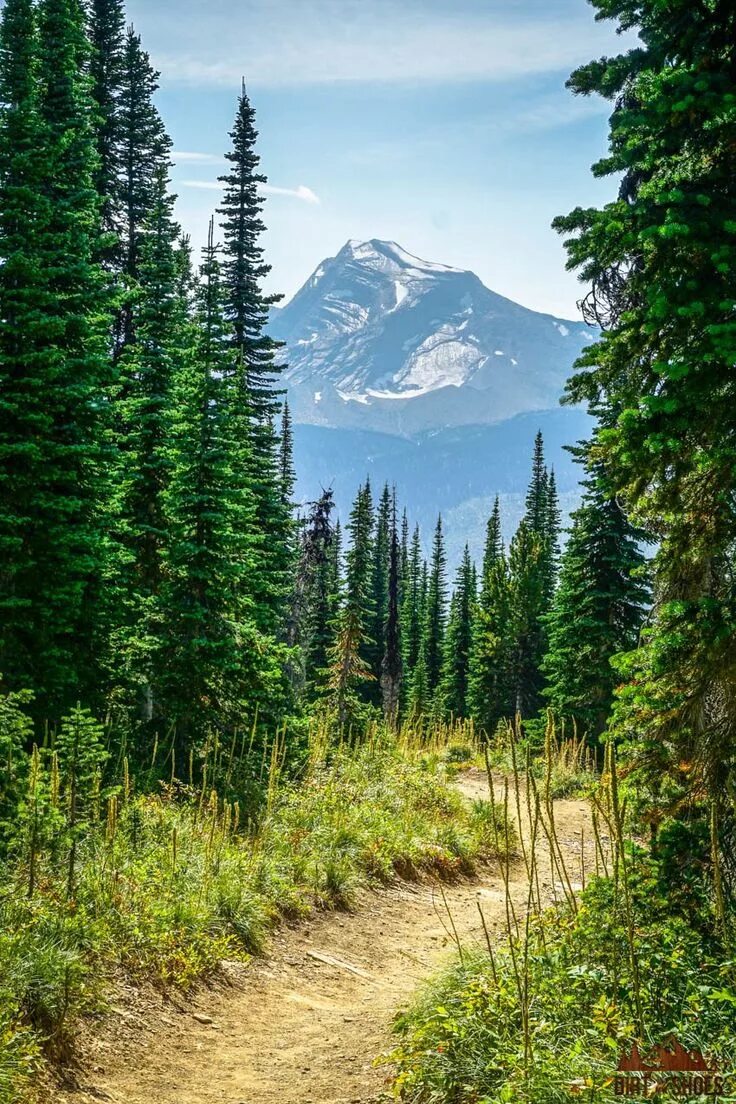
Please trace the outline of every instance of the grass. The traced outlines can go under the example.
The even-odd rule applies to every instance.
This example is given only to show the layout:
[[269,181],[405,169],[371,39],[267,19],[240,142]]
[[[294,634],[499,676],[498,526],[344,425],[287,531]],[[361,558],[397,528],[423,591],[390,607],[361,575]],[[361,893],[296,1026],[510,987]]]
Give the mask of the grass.
[[[503,1104],[512,1100],[532,1104],[562,1104],[574,1096],[604,1104],[617,1098],[615,1075],[620,1056],[637,1042],[643,1054],[673,1033],[687,1049],[697,1048],[716,1061],[731,1093],[736,1087],[736,971],[728,931],[716,925],[706,879],[685,884],[665,858],[654,859],[624,834],[625,803],[620,801],[615,757],[609,745],[601,779],[594,795],[595,874],[582,892],[572,893],[556,829],[549,782],[554,748],[549,739],[545,787],[532,776],[513,775],[516,795],[530,795],[529,820],[532,835],[545,836],[565,889],[564,900],[549,909],[540,897],[535,848],[525,847],[530,884],[528,906],[522,913],[507,908],[506,941],[485,953],[466,950],[450,968],[429,983],[411,1008],[396,1019],[397,1046],[391,1057],[396,1067],[395,1096],[409,1104]],[[672,1097],[660,1088],[656,1099]]]
[[489,746],[489,762],[495,770],[510,776],[517,772],[524,774],[530,772],[537,783],[542,783],[552,799],[570,798],[589,795],[595,787],[598,775],[595,756],[584,737],[557,728],[554,718],[550,717],[547,721],[541,748],[531,737],[524,735],[518,718],[514,725],[508,724],[502,726]]
[[[640,1036],[646,1048],[674,1032],[684,1046],[716,1057],[720,1070],[733,1071],[736,1064],[736,999],[733,963],[717,940],[708,939],[686,917],[673,914],[661,892],[660,872],[643,861],[632,883],[638,939],[637,953],[644,1032],[638,1032],[625,922],[616,919],[613,880],[595,878],[581,896],[577,914],[560,907],[538,917],[527,937],[515,943],[515,949],[498,949],[492,964],[488,955],[466,951],[462,960],[428,986],[414,1006],[395,1023],[400,1040],[392,1059],[397,1063],[396,1096],[411,1104],[494,1104],[510,1101],[562,1104],[574,1095],[601,1104],[616,1099],[614,1076],[620,1055]],[[529,1047],[525,1046],[524,1005],[514,974],[521,961],[525,962],[524,986],[528,987]]]
[[44,1060],[67,1061],[74,1052],[75,1023],[83,1012],[103,1006],[112,976],[120,973],[182,988],[216,970],[222,958],[246,958],[262,950],[270,932],[282,917],[300,917],[315,908],[351,908],[361,886],[429,875],[445,879],[472,873],[477,859],[491,854],[499,837],[499,813],[482,802],[469,806],[449,785],[437,741],[422,748],[375,738],[355,750],[315,748],[303,779],[284,783],[273,768],[265,807],[257,824],[241,825],[238,807],[222,801],[214,790],[198,792],[176,781],[154,793],[131,797],[127,779],[107,801],[107,815],[93,812],[77,842],[73,897],[67,894],[66,854],[51,840],[36,861],[33,893],[29,896],[28,858],[5,862],[0,903],[0,1103],[18,1101]]

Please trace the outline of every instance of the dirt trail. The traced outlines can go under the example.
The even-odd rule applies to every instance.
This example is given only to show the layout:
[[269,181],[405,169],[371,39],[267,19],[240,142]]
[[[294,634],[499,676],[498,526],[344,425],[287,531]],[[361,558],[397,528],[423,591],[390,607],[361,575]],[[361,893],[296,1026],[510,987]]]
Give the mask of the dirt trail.
[[[95,1099],[125,1104],[364,1104],[376,1101],[386,1087],[387,1070],[373,1065],[375,1057],[391,1048],[390,1023],[395,1012],[454,949],[442,892],[435,886],[403,884],[392,889],[363,893],[357,912],[320,914],[304,925],[281,929],[273,938],[267,958],[247,968],[228,966],[232,986],[201,990],[194,1003],[180,1009],[161,1001],[114,1008],[115,1029],[100,1032],[83,1077],[84,1090],[52,1095],[57,1104],[88,1104]],[[461,940],[468,945],[484,941],[476,903],[480,899],[491,934],[504,928],[505,898],[498,870],[488,867],[475,881],[444,886],[444,897]],[[558,834],[572,880],[579,879],[581,829],[591,841],[588,807],[581,801],[556,802]],[[458,786],[469,797],[486,796],[488,787],[479,771],[464,774]],[[522,862],[512,868],[512,889],[520,904],[526,901],[527,883]],[[546,846],[540,843],[542,883],[551,896],[553,891]],[[590,841],[585,846],[588,870],[595,861]]]

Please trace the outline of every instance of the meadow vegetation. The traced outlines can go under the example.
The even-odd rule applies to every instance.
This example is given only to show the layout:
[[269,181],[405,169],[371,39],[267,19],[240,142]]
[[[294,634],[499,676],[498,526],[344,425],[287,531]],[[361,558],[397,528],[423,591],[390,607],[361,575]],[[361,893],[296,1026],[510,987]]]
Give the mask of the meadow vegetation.
[[[104,1006],[120,977],[182,988],[216,971],[222,959],[245,959],[263,950],[269,933],[282,918],[304,917],[313,909],[352,908],[362,886],[427,876],[445,879],[472,874],[477,862],[496,853],[500,812],[479,801],[470,806],[448,784],[442,732],[418,745],[409,733],[402,741],[377,728],[357,747],[332,743],[324,726],[312,726],[298,769],[286,768],[284,732],[259,754],[235,741],[223,749],[212,743],[185,782],[173,775],[138,793],[124,760],[118,772],[107,758],[105,730],[81,709],[68,717],[49,746],[24,755],[17,739],[27,723],[20,697],[0,699],[4,756],[15,787],[16,815],[4,823],[0,925],[0,1102],[15,1101],[47,1058],[66,1063],[73,1056],[76,1025],[81,1014]],[[225,797],[232,775],[250,769],[260,799],[245,818],[238,802]]]

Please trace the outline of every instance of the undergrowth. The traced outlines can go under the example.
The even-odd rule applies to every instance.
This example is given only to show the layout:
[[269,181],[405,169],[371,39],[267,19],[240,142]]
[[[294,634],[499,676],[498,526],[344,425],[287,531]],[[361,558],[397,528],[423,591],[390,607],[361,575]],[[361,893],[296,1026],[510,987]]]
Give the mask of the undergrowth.
[[[522,848],[529,877],[529,897],[524,909],[509,896],[508,864],[500,863],[507,893],[506,938],[499,946],[488,941],[486,953],[466,949],[449,969],[426,987],[412,1007],[396,1019],[399,1042],[390,1058],[396,1065],[395,1095],[409,1104],[500,1104],[521,1100],[534,1104],[560,1104],[574,1096],[601,1104],[615,1099],[627,1085],[615,1079],[619,1060],[636,1045],[642,1055],[676,1038],[685,1049],[701,1051],[726,1079],[726,1100],[736,1088],[736,965],[731,932],[718,920],[705,870],[700,881],[691,879],[673,894],[678,879],[663,845],[655,858],[626,836],[626,797],[621,798],[613,748],[607,747],[601,780],[593,795],[592,834],[595,845],[595,873],[576,888],[557,832],[550,783],[549,744],[545,784],[538,785],[533,772],[513,774],[514,788],[504,799],[525,804],[531,840]],[[549,908],[540,892],[540,873],[534,840],[546,838],[552,867],[559,877],[565,898]],[[633,1091],[637,1097],[672,1098],[673,1084],[655,1073],[645,1092]]]
[[[314,748],[303,779],[284,783],[274,769],[259,822],[243,825],[237,805],[222,801],[214,790],[197,791],[176,781],[151,794],[132,795],[128,780],[77,809],[77,824],[69,828],[69,800],[53,771],[43,784],[38,755],[25,783],[29,794],[14,840],[0,867],[0,1104],[16,1101],[40,1064],[48,1058],[65,1062],[73,1052],[76,1019],[83,1011],[103,1006],[111,975],[120,971],[167,986],[185,986],[215,970],[222,958],[246,958],[261,950],[269,932],[282,916],[300,917],[314,908],[350,908],[361,885],[431,874],[446,879],[471,872],[478,857],[491,852],[498,837],[498,812],[481,803],[470,807],[448,786],[437,750],[417,751],[376,739],[355,750]],[[27,814],[33,801],[49,806],[40,819]]]

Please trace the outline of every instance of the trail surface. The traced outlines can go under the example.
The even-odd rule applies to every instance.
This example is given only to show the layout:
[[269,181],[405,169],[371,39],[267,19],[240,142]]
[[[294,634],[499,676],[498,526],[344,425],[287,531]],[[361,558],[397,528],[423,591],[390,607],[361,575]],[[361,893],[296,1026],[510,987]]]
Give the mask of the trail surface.
[[[464,944],[485,944],[476,902],[480,900],[491,936],[505,930],[505,896],[498,868],[488,867],[473,881],[443,886],[401,884],[389,890],[364,892],[355,913],[324,913],[295,928],[283,927],[272,939],[267,957],[245,969],[232,964],[225,968],[233,984],[201,990],[193,1002],[178,1007],[160,998],[136,999],[113,1008],[107,1025],[87,1044],[88,1059],[78,1092],[56,1092],[51,1098],[59,1104],[90,1104],[94,1099],[136,1104],[373,1104],[387,1087],[388,1071],[373,1060],[392,1046],[390,1027],[394,1013],[453,950],[452,923]],[[581,830],[590,841],[588,806],[579,800],[556,802],[556,822],[561,847],[573,881],[581,877]],[[467,772],[458,784],[467,797],[487,796],[487,784],[480,772]],[[520,907],[526,904],[528,883],[522,861],[511,868],[511,889]],[[538,843],[542,888],[552,898],[554,889],[546,843]],[[584,845],[588,871],[595,861],[590,842]]]

